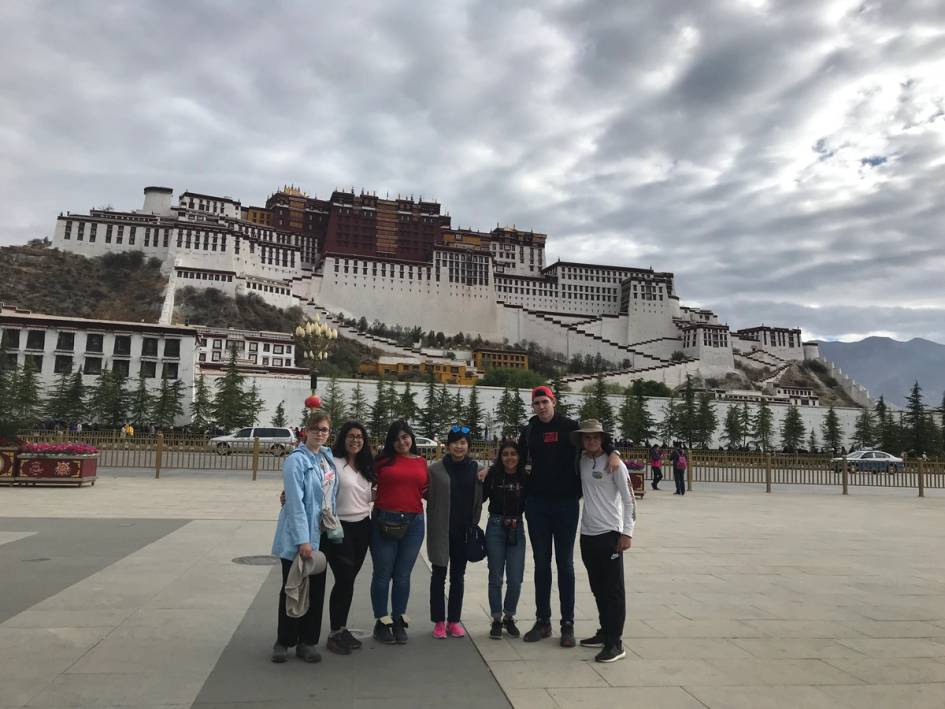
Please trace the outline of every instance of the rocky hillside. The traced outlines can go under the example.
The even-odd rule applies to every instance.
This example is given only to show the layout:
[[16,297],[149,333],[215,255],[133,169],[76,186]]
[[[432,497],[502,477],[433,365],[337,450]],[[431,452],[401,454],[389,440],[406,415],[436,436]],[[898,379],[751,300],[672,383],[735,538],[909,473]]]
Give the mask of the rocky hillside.
[[303,321],[305,316],[301,308],[295,307],[284,310],[268,304],[260,297],[253,293],[231,297],[216,289],[198,289],[188,286],[176,289],[175,298],[174,323],[181,324],[203,325],[214,327],[231,327],[239,329],[262,330],[281,332],[291,332],[299,322]]
[[3,266],[3,276],[0,280],[0,302],[46,314],[138,322],[156,322],[160,314],[166,280],[160,271],[160,261],[148,259],[140,252],[112,254],[97,258],[88,258],[51,248],[40,241],[34,241],[27,245],[0,247],[0,262]]

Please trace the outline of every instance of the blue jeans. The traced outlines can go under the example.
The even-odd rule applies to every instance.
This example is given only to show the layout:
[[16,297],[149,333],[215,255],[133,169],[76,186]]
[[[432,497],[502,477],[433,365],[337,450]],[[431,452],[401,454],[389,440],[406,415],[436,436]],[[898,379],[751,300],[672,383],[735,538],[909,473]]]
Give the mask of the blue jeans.
[[578,524],[579,502],[574,498],[548,498],[531,496],[526,498],[525,513],[535,566],[534,576],[536,603],[536,619],[541,622],[549,622],[551,617],[550,599],[552,574],[550,569],[553,549],[558,576],[558,584],[561,618],[562,623],[574,623],[575,579],[573,561],[573,554]]
[[[520,518],[515,532],[516,542],[513,546],[507,543],[509,533],[502,523],[503,516],[490,514],[486,529],[486,542],[489,573],[488,594],[491,616],[497,619],[503,614],[508,617],[515,617],[523,579],[524,571],[526,543],[524,526]],[[507,581],[504,605],[502,601],[502,586],[504,575]]]
[[[423,541],[425,527],[423,514],[419,513],[411,521],[405,536],[398,540],[386,538],[381,535],[376,524],[372,523],[370,546],[373,566],[373,573],[371,583],[371,600],[375,618],[381,618],[388,615],[388,596],[390,596],[392,616],[397,617],[405,613],[409,597],[411,573]],[[389,522],[397,522],[409,519],[409,514],[377,510],[375,515]]]

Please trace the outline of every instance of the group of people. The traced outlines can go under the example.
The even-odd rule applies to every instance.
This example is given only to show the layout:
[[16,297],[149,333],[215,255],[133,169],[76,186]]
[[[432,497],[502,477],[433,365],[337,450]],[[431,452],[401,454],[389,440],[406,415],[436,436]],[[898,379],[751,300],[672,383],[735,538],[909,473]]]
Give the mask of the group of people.
[[[686,491],[686,478],[688,467],[687,455],[681,441],[675,441],[670,452],[670,462],[672,466],[676,495],[684,495]],[[662,462],[664,455],[665,443],[661,446],[654,443],[649,449],[648,454],[651,473],[651,485],[653,490],[659,490],[658,484],[663,480],[662,467]]]
[[[488,593],[492,638],[513,637],[532,643],[551,636],[552,553],[555,558],[560,605],[560,645],[574,648],[575,582],[573,552],[579,524],[582,556],[601,621],[597,633],[580,641],[581,646],[600,648],[595,660],[609,663],[625,656],[621,638],[625,619],[623,552],[630,548],[636,514],[627,468],[598,421],[576,422],[557,413],[552,389],[543,385],[532,390],[533,416],[517,440],[502,440],[492,466],[482,469],[470,456],[470,428],[458,422],[449,429],[444,457],[430,464],[417,452],[414,434],[406,420],[394,422],[377,457],[371,456],[365,427],[355,420],[344,423],[329,448],[330,421],[326,412],[314,411],[305,423],[304,442],[286,458],[283,467],[284,492],[272,552],[282,560],[283,582],[279,597],[277,638],[272,653],[272,662],[285,662],[291,646],[304,661],[317,662],[326,583],[325,567],[331,568],[335,581],[329,599],[329,632],[325,648],[346,656],[362,646],[346,627],[356,578],[370,549],[373,569],[369,592],[375,621],[372,637],[379,643],[393,645],[408,643],[410,580],[424,538],[431,568],[430,613],[434,638],[464,637],[462,612],[466,563],[480,559],[483,545],[489,568]],[[526,548],[526,524],[535,564],[536,622],[523,635],[515,623],[523,578]],[[484,535],[479,527],[483,504],[489,504]],[[585,497],[581,516],[579,500]]]

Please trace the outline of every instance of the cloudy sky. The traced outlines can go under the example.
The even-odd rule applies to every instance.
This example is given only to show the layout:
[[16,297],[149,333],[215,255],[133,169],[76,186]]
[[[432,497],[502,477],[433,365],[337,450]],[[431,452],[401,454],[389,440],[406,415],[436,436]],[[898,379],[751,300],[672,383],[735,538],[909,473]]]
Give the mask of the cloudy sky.
[[937,0],[736,0],[507,3],[486,2],[342,3],[280,2],[62,2],[3,2],[0,10],[0,245],[51,234],[57,212],[106,205],[138,209],[148,183],[232,196],[248,204],[262,203],[277,186],[290,182],[322,197],[339,185],[439,199],[457,225],[489,229],[498,222],[547,232],[549,257],[675,270],[682,301],[714,308],[735,328],[764,322],[800,326],[808,337],[855,339],[870,334],[945,340],[945,4]]

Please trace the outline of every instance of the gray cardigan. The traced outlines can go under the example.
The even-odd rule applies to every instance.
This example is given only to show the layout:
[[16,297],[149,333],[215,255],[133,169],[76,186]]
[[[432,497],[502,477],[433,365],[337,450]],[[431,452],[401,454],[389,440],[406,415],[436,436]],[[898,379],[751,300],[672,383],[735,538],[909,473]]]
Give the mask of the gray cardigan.
[[[447,566],[449,561],[449,528],[450,506],[450,477],[441,458],[429,466],[429,488],[426,509],[427,533],[426,537],[428,558],[431,564],[437,566]],[[472,516],[473,524],[478,525],[482,509],[482,483],[477,480],[474,487],[473,510]]]

